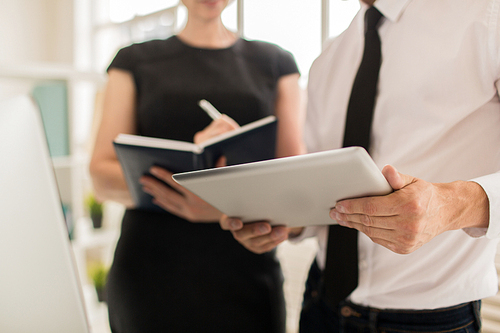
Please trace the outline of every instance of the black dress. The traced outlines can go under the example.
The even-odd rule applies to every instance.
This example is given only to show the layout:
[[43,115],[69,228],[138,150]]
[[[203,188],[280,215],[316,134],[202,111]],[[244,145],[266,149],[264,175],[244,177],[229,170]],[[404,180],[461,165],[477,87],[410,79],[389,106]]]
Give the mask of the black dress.
[[[152,212],[137,210],[127,210],[123,218],[122,227],[107,285],[110,325],[114,333],[138,332],[285,332],[285,306],[282,288],[283,276],[274,251],[260,255],[252,253],[236,242],[230,233],[221,229],[218,223],[191,223],[167,212]],[[174,36],[166,40],[157,40],[129,46],[119,51],[109,68],[128,69],[133,75],[138,93],[136,121],[138,135],[192,141],[195,133],[208,125],[212,121],[196,103],[201,99],[207,99],[218,109],[243,125],[273,113],[278,79],[284,75],[298,72],[294,59],[289,53],[272,44],[238,39],[234,45],[225,49],[201,49],[188,46]]]

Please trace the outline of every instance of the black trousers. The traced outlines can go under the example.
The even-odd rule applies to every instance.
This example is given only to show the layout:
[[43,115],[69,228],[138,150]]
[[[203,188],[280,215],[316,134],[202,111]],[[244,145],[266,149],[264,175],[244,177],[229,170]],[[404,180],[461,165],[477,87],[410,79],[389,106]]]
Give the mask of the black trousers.
[[300,333],[324,333],[328,332],[343,333],[371,333],[382,332],[386,333],[399,332],[429,332],[468,333],[479,332],[481,326],[480,311],[481,301],[477,301],[461,304],[447,308],[428,310],[383,310],[361,306],[345,301],[333,306],[329,304],[324,295],[324,288],[321,271],[315,261],[311,267],[307,281],[300,321]]

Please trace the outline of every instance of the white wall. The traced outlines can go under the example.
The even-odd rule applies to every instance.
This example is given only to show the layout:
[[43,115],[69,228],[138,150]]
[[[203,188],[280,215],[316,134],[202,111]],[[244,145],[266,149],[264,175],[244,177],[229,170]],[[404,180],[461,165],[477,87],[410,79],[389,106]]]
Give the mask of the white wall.
[[50,19],[50,22],[47,22],[49,31],[47,31],[46,41],[49,48],[47,52],[48,61],[62,62],[67,63],[74,63],[74,23],[73,0],[37,0],[40,1],[44,1],[50,9],[46,11],[47,15],[46,17]]
[[39,62],[54,62],[73,63],[73,58],[73,0],[0,0],[0,65]]
[[27,68],[40,68],[39,64],[54,64],[73,65],[74,44],[73,39],[74,34],[73,23],[73,1],[83,1],[81,0],[0,0],[0,100],[6,99],[16,95],[30,93],[35,80],[12,77],[12,69],[15,73]]

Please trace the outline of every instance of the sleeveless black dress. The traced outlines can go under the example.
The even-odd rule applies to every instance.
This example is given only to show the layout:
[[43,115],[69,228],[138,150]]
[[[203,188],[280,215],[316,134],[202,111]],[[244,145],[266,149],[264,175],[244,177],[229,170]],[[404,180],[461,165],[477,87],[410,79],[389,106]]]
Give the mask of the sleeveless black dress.
[[[114,333],[181,332],[285,332],[285,306],[282,288],[283,276],[274,252],[258,255],[247,250],[234,239],[230,233],[221,229],[218,223],[191,223],[167,212],[153,212],[137,210],[126,210],[123,220],[121,233],[108,279],[107,290],[110,325]],[[225,49],[201,49],[188,46],[174,36],[166,40],[156,40],[132,45],[120,50],[109,67],[127,70],[133,74],[138,94],[136,120],[137,134],[192,142],[194,134],[208,125],[212,121],[196,103],[201,99],[207,99],[218,109],[243,125],[273,113],[278,79],[284,75],[299,72],[291,54],[272,44],[238,39],[234,45]]]

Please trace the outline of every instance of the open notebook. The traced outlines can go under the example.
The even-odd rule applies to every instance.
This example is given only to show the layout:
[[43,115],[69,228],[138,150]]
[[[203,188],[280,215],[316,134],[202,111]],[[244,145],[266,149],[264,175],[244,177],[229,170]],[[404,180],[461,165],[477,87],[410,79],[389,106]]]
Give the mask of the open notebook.
[[70,244],[54,173],[39,111],[31,99],[25,95],[0,103],[0,200],[1,204],[0,215],[0,331],[8,333],[28,332],[45,333],[65,332],[78,333],[90,333],[83,298]]

